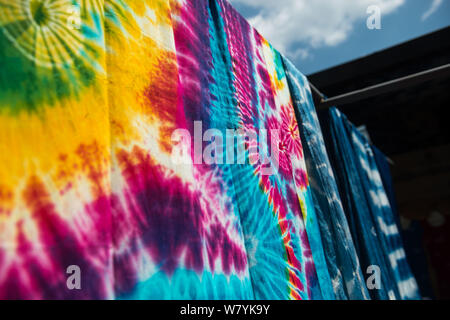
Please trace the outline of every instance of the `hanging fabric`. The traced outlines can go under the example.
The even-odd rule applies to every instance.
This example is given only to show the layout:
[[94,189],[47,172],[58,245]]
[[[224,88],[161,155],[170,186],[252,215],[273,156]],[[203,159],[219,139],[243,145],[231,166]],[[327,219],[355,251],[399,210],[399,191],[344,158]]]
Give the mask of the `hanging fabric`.
[[345,116],[334,107],[320,114],[329,153],[337,180],[344,207],[359,257],[364,271],[377,274],[381,281],[381,285],[376,285],[375,281],[369,291],[372,297],[378,299],[415,299],[420,298],[415,280],[409,268],[399,236],[397,226],[377,168],[371,147],[364,136],[351,124]]
[[[0,20],[0,81],[0,277],[0,298],[58,299],[334,299],[334,294],[325,259],[311,195],[298,128],[280,56],[227,2],[209,0],[81,1],[35,2],[29,16],[27,2],[14,2],[4,8]],[[230,149],[239,149],[237,142],[220,149],[227,130],[266,130],[268,135],[258,146],[244,142],[245,164],[215,161]],[[255,148],[266,162],[250,162],[249,158]],[[75,13],[66,25],[63,11]]]
[[320,126],[308,81],[304,75],[300,73],[288,59],[283,58],[284,65],[286,70],[290,90],[299,124],[299,128],[303,144],[304,155],[315,207],[319,221],[326,255],[328,269],[331,276],[336,297],[340,299],[370,299],[365,282],[348,224],[342,205],[336,183],[327,154]]

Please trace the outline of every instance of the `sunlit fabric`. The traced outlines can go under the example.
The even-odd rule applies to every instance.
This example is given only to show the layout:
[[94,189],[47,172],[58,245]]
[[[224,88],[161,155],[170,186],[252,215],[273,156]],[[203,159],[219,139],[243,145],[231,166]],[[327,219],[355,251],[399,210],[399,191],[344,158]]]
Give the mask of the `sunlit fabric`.
[[[369,145],[335,108],[325,125],[332,152],[328,160],[306,78],[299,72],[225,0],[0,0],[0,299],[321,299],[418,298],[417,288],[405,258],[401,240]],[[381,266],[382,289],[367,290],[363,275],[371,265]],[[334,175],[329,162],[336,165]]]
[[[146,1],[102,0],[0,1],[0,231],[0,298],[61,299],[334,299],[315,214],[298,127],[280,55],[226,1],[190,0],[150,0]],[[261,174],[265,168],[259,163],[230,164],[223,162],[210,164],[200,161],[189,146],[196,142],[175,139],[174,132],[182,129],[194,139],[197,135],[196,126],[201,120],[200,146],[218,156],[202,135],[208,129],[255,129],[280,130],[272,145],[270,135],[259,152],[278,155],[279,163],[272,175]],[[187,162],[174,162],[173,148],[176,143],[188,147]],[[72,266],[80,269],[81,288],[70,288]],[[245,151],[248,158],[250,147],[247,142]]]
[[326,135],[328,151],[334,167],[337,178],[339,189],[357,251],[364,271],[373,270],[374,266],[380,268],[381,286],[377,288],[369,288],[369,292],[373,298],[382,299],[419,299],[420,297],[415,279],[410,270],[395,220],[377,167],[372,149],[366,138],[351,124],[345,116],[334,107],[322,114],[322,126]]
[[276,144],[279,150],[270,150],[279,154],[279,171],[273,175],[262,175],[260,163],[233,166],[232,170],[239,204],[249,258],[250,274],[254,285],[255,299],[280,299],[287,298],[285,292],[289,292],[290,298],[317,299],[324,297],[318,281],[310,246],[302,214],[307,215],[313,210],[309,197],[301,143],[286,81],[284,77],[279,54],[225,1],[218,1],[217,13],[223,16],[234,76],[235,97],[238,106],[236,126],[241,129],[281,129],[280,136]]
[[332,281],[335,294],[338,299],[370,299],[365,283],[348,224],[342,205],[335,178],[331,168],[316,111],[314,105],[310,88],[306,77],[299,72],[288,59],[283,58],[293,102],[297,115],[310,184],[321,231],[328,268]]

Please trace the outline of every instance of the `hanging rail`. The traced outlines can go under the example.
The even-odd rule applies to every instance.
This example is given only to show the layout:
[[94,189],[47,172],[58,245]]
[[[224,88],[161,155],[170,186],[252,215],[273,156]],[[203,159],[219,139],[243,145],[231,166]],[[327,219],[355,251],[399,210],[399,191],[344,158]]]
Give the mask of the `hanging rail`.
[[326,98],[315,86],[310,83],[311,89],[322,99],[317,105],[318,110],[326,109],[330,107],[345,104],[356,102],[367,98],[401,89],[407,88],[424,82],[430,80],[450,76],[450,64],[446,64],[441,66],[407,76],[357,90],[330,98]]

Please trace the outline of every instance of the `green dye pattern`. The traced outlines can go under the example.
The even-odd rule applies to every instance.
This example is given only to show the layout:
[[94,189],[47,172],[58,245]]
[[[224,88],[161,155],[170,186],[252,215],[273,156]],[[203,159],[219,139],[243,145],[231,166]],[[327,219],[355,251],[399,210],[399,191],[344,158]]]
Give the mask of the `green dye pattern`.
[[[75,52],[69,47],[66,39],[56,34],[57,40],[72,59],[69,63],[55,63],[52,58],[50,66],[43,66],[20,52],[3,31],[8,29],[17,31],[14,35],[17,39],[20,35],[20,31],[25,32],[35,24],[40,27],[48,24],[51,18],[50,13],[42,0],[33,0],[30,4],[31,19],[11,22],[5,25],[0,26],[0,113],[9,112],[12,116],[24,111],[31,112],[37,112],[44,106],[52,106],[59,100],[77,98],[84,89],[91,86],[100,85],[96,79],[96,74],[106,72],[99,60],[100,56],[99,50],[106,50],[105,46],[108,39],[117,37],[119,33],[125,32],[124,25],[131,24],[128,20],[130,8],[123,0],[107,1],[104,8],[104,12],[90,12],[84,0],[81,4],[81,11],[82,27],[80,31],[86,38],[79,51]],[[98,1],[96,8],[102,8],[101,0],[91,0]],[[0,11],[2,6],[10,7],[5,4],[0,4]],[[72,4],[77,5],[76,0]]]
[[54,105],[56,101],[60,100],[67,97],[77,97],[82,89],[93,84],[95,80],[95,71],[82,60],[71,53],[74,63],[70,66],[47,68],[38,66],[35,62],[22,55],[0,31],[0,111],[5,108],[10,109],[11,114],[17,114],[21,111],[25,110],[30,111],[37,111],[41,105]]
[[282,80],[285,76],[284,70],[284,66],[282,61],[280,53],[270,45],[274,59],[275,68],[277,75],[278,80]]
[[30,5],[31,13],[32,16],[35,22],[39,25],[45,25],[50,17],[48,11],[43,2],[35,0],[33,0]]
[[[103,35],[102,30],[93,30],[85,25],[82,26],[81,33],[85,33],[89,39],[83,43],[80,51],[74,52],[61,36],[56,35],[57,39],[72,60],[62,65],[55,63],[53,59],[61,57],[51,57],[51,66],[42,66],[23,54],[5,35],[3,28],[8,28],[25,31],[32,27],[32,22],[28,20],[19,20],[0,27],[0,112],[8,112],[12,115],[16,115],[23,111],[36,112],[43,106],[53,106],[56,102],[66,98],[77,98],[83,89],[96,84],[96,74],[101,66],[98,49],[91,45],[90,41],[96,42],[100,39],[91,39],[92,31],[98,35]],[[39,1],[33,1],[30,6],[32,17],[35,23],[39,25],[45,25],[50,17],[46,7]],[[14,36],[19,37],[20,33]]]

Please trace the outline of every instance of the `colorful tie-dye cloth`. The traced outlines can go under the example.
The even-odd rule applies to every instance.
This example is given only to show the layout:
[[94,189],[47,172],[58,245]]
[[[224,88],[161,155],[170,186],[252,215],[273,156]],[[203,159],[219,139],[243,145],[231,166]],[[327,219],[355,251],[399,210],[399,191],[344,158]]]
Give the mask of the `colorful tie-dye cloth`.
[[328,269],[331,276],[334,289],[337,299],[370,299],[365,283],[348,224],[343,208],[337,186],[328,157],[319,122],[313,101],[309,84],[305,76],[301,74],[289,60],[283,57],[283,60],[296,113],[299,124],[299,128],[303,144],[309,180],[323,240]]
[[[20,1],[0,0],[0,298],[65,299],[333,299],[334,295],[312,199],[298,127],[280,55],[227,2],[220,0],[79,0],[40,0]],[[244,143],[247,162],[238,164],[216,161],[206,164],[198,147],[215,159],[220,158],[220,138],[227,129],[267,130],[270,136],[256,147],[251,140]],[[248,161],[255,147],[268,163]],[[174,144],[185,152],[174,156]],[[271,175],[265,173],[267,167],[275,168]],[[234,141],[226,150],[237,148]]]
[[346,117],[334,107],[321,114],[321,121],[323,126],[330,158],[333,163],[344,207],[358,254],[364,271],[371,273],[378,270],[380,274],[381,286],[372,288],[369,291],[372,297],[378,299],[420,299],[417,284],[408,264],[393,213],[381,180],[372,149],[368,141]]

